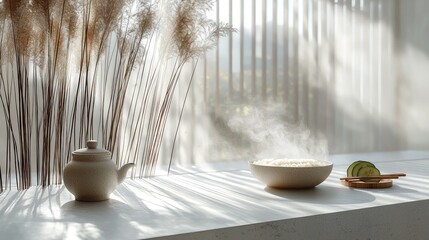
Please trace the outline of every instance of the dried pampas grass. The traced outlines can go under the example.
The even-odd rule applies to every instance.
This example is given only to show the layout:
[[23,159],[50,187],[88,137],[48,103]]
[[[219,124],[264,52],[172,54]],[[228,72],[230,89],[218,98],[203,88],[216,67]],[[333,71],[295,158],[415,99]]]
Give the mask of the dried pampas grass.
[[[71,151],[84,146],[86,141],[94,138],[100,140],[102,146],[113,152],[117,164],[121,165],[126,161],[135,162],[138,166],[133,173],[134,177],[150,176],[156,171],[169,113],[174,99],[175,90],[179,84],[185,64],[191,63],[195,72],[198,57],[213,46],[219,37],[234,30],[228,25],[218,24],[206,18],[206,14],[213,6],[213,0],[167,0],[163,1],[139,0],[30,0],[3,0],[0,4],[0,101],[4,122],[0,129],[5,137],[5,144],[0,162],[0,190],[16,185],[18,189],[25,189],[34,184],[45,186],[62,183],[62,170],[69,160]],[[188,92],[194,77],[193,72],[186,81]],[[178,133],[177,124],[173,144]],[[169,164],[172,161],[173,148]],[[183,101],[180,118],[183,112]]]

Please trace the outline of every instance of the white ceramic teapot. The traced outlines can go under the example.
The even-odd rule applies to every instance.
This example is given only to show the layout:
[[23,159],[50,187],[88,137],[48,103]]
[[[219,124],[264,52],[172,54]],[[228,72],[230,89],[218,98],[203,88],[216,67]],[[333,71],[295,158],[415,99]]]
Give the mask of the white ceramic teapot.
[[87,143],[87,148],[77,150],[72,153],[72,160],[65,166],[63,179],[66,187],[75,197],[76,200],[81,201],[100,201],[109,199],[109,196],[125,178],[128,170],[136,164],[128,163],[117,170],[115,163],[111,159],[111,152],[101,148],[97,148],[97,141],[93,140],[89,140]]

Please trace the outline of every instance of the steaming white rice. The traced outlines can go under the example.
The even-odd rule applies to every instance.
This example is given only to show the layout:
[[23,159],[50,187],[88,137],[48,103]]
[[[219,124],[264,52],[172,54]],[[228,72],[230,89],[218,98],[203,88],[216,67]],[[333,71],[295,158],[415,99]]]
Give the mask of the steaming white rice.
[[330,162],[326,161],[310,159],[261,159],[263,160],[258,160],[253,162],[254,164],[268,166],[293,167],[314,167],[327,166],[331,164]]

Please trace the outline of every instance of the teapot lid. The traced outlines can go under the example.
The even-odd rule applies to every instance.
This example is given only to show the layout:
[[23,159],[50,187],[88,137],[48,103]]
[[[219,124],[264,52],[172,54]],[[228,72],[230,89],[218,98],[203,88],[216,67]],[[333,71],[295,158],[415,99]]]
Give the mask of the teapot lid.
[[110,160],[111,158],[111,152],[102,148],[97,148],[97,144],[98,144],[96,140],[88,140],[87,143],[87,148],[85,148],[79,149],[73,152],[72,151],[73,160],[80,161],[95,161]]

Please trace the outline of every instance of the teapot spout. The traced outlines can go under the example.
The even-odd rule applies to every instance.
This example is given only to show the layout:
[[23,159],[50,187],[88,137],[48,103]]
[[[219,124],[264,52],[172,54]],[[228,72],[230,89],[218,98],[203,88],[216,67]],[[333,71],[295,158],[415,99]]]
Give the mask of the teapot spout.
[[135,164],[133,163],[129,163],[127,164],[126,164],[119,169],[117,173],[118,173],[118,184],[122,183],[124,180],[126,176],[129,169],[135,166]]

